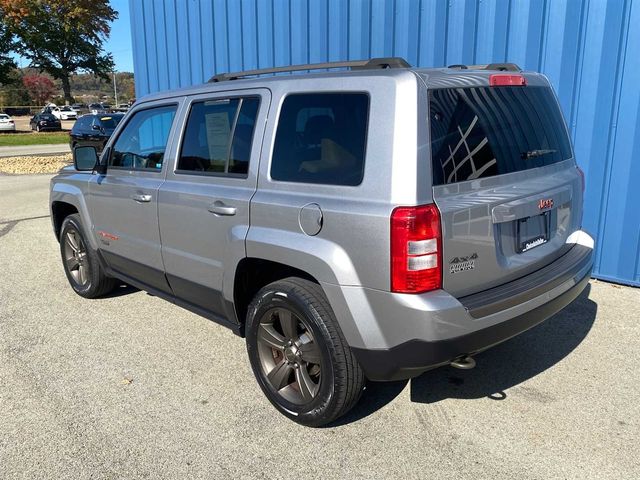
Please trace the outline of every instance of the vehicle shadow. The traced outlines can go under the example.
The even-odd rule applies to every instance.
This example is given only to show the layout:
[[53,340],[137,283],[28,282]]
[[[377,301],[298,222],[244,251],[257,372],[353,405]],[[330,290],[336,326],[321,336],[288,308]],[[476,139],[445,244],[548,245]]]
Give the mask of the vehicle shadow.
[[579,297],[562,311],[541,324],[522,334],[475,357],[477,364],[473,370],[459,370],[452,367],[446,367],[428,372],[412,380],[410,393],[412,402],[433,403],[449,398],[474,399],[487,397],[496,400],[504,400],[507,396],[505,391],[547,370],[569,355],[586,337],[593,325],[597,311],[597,304],[589,299],[590,285],[588,285]]
[[134,293],[140,291],[138,288],[122,283],[121,283],[109,293],[101,297],[105,299],[114,298]]
[[597,304],[588,298],[590,291],[590,284],[577,299],[563,310],[543,323],[516,337],[475,356],[478,365],[473,370],[458,370],[448,366],[429,371],[419,377],[406,381],[379,383],[370,382],[360,402],[353,410],[329,426],[344,425],[364,418],[383,407],[397,397],[410,381],[410,398],[412,402],[423,403],[435,403],[448,398],[469,399],[477,399],[486,397],[496,400],[504,400],[507,396],[505,391],[541,373],[567,357],[586,337],[593,325],[597,311]]

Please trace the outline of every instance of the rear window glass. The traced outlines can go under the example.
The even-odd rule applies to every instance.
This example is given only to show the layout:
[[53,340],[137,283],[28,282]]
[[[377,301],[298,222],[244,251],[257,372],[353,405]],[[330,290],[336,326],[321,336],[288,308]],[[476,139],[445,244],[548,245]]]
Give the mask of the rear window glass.
[[247,175],[248,171],[254,129],[259,107],[259,98],[252,97],[248,98],[219,99],[193,103],[188,119],[177,170],[181,173],[192,172],[200,172],[204,174]]
[[369,96],[363,93],[321,93],[316,94],[296,94],[288,96],[284,101],[280,115],[276,136],[271,167],[271,177],[275,180],[309,183],[356,186],[362,182],[364,165],[369,105]]
[[547,87],[472,87],[474,88],[436,89],[430,91],[431,148],[434,186],[487,177],[540,167],[556,163],[571,157],[571,148],[559,108],[551,90]]
[[99,125],[106,129],[114,129],[123,117],[124,116],[109,116],[105,117],[100,117],[98,121]]

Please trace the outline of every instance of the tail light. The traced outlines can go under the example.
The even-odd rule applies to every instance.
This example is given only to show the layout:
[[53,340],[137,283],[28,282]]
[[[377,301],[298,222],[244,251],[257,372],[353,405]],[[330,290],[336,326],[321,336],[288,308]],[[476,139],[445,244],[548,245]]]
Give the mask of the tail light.
[[14,121],[13,120],[9,120],[8,123],[10,124],[14,124]]
[[583,194],[585,190],[585,175],[583,170],[578,166],[576,166],[576,167],[581,179],[582,190]]
[[391,291],[398,293],[420,293],[441,288],[442,278],[442,254],[440,217],[438,209],[434,204],[411,207],[396,207],[391,215]]

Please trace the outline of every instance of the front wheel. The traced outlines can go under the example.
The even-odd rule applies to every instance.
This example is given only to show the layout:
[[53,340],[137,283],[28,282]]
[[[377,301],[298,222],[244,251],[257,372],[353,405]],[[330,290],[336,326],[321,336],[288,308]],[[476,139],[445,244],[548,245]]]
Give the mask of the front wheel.
[[64,270],[70,285],[77,294],[86,298],[95,298],[103,295],[114,289],[117,284],[116,280],[105,275],[96,253],[88,246],[78,214],[72,214],[65,218],[60,233],[60,247]]
[[41,131],[41,129],[39,125],[36,126],[36,131],[39,132]]
[[357,403],[364,387],[365,378],[362,370],[346,342],[324,293],[319,285],[304,279],[292,277],[268,285],[258,292],[248,310],[246,326],[247,348],[252,368],[260,387],[271,402],[281,413],[300,424],[315,427],[326,425],[343,415]]

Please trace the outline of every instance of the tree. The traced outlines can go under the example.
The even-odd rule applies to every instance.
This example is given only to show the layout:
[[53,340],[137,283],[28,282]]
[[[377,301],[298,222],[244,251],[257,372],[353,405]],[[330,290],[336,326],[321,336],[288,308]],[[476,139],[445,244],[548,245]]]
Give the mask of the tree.
[[8,29],[0,14],[0,85],[5,85],[11,83],[13,78],[12,73],[15,69],[16,65],[12,58],[8,55],[14,46],[13,35]]
[[55,94],[57,90],[53,81],[44,75],[27,75],[23,77],[23,84],[32,100],[38,105],[43,105]]
[[22,81],[22,72],[17,68],[10,71],[8,75],[8,79],[0,89],[0,106],[23,106],[30,105],[32,101]]
[[0,0],[0,18],[4,18],[10,30],[18,39],[14,50],[31,62],[31,66],[60,80],[66,101],[72,102],[70,76],[78,71],[85,71],[106,79],[114,66],[112,55],[103,53],[103,44],[110,34],[110,23],[118,17],[117,12],[110,7],[108,0]]

